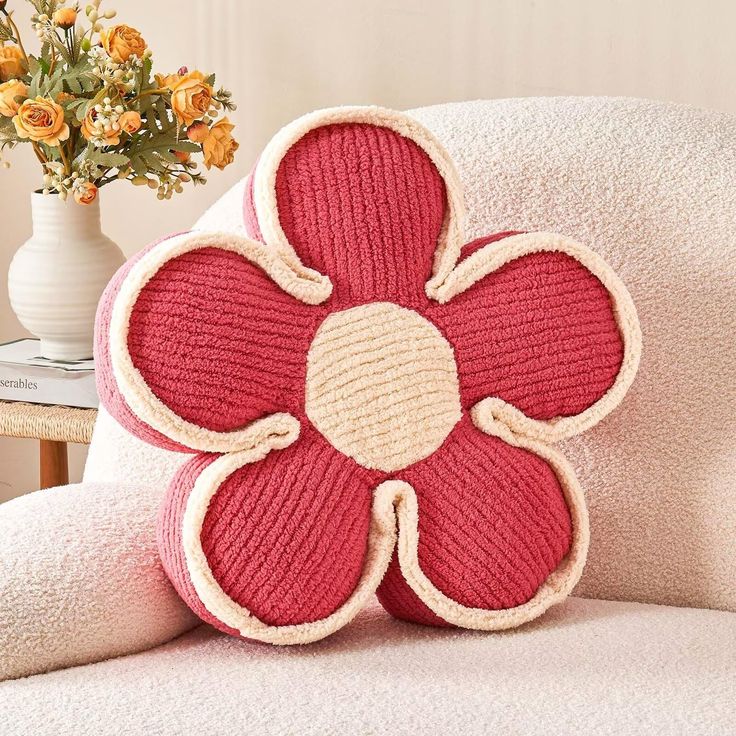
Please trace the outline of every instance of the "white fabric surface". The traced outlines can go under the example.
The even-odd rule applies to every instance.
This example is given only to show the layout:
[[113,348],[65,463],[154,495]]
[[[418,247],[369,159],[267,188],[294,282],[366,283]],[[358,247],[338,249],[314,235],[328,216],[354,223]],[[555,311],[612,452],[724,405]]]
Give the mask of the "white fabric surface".
[[[623,405],[600,425],[561,447],[575,467],[590,505],[592,542],[587,567],[577,592],[584,596],[736,609],[736,388],[736,117],[667,103],[619,98],[533,98],[449,104],[412,111],[449,148],[465,188],[468,238],[509,228],[560,231],[597,250],[625,281],[637,304],[645,339],[640,373]],[[113,479],[143,472],[160,483],[182,459],[144,446],[102,417],[92,446],[85,479]],[[217,230],[241,229],[242,182],[210,209],[197,223],[198,228]]]
[[[155,521],[162,492],[137,485],[86,483],[35,492],[0,505],[0,679],[84,663],[153,647],[190,629],[198,621],[178,597],[162,569],[155,542]],[[4,733],[2,710],[0,705],[0,733]]]
[[3,736],[164,736],[246,734],[262,736],[414,736],[421,734],[564,736],[579,733],[588,736],[727,736],[735,724],[736,615],[730,613],[578,599],[571,599],[534,622],[516,631],[497,634],[434,630],[393,620],[375,606],[328,640],[306,647],[280,648],[233,639],[204,626],[148,653],[0,684]]
[[736,609],[736,321],[736,117],[673,104],[627,99],[585,98],[547,98],[453,104],[412,111],[439,137],[455,161],[465,187],[469,236],[510,228],[560,231],[599,251],[627,285],[636,303],[643,331],[643,357],[637,379],[621,407],[597,427],[560,447],[575,467],[588,500],[591,519],[591,546],[587,566],[576,594],[594,597]]
[[127,483],[154,489],[159,499],[174,473],[192,455],[159,449],[134,437],[111,417],[102,405],[98,412],[83,476],[83,483],[114,482],[121,478]]

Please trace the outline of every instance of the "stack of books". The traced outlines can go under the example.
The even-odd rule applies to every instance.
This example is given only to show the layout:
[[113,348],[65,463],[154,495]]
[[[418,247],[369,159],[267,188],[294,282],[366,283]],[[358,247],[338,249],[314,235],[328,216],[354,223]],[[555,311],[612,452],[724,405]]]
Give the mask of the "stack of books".
[[97,408],[99,404],[95,381],[94,363],[92,359],[76,361],[61,361],[44,358],[40,354],[40,341],[35,339],[22,339],[0,345],[0,400],[26,402],[88,408]]

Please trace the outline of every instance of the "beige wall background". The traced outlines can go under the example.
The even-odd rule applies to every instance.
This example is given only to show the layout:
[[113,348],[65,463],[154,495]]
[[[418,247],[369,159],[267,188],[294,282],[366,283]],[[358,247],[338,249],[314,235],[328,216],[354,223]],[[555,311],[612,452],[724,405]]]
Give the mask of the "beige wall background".
[[[246,172],[260,149],[277,128],[305,111],[330,105],[375,103],[401,109],[455,100],[519,96],[582,95],[623,95],[664,99],[736,112],[736,6],[729,0],[590,0],[359,0],[129,0],[102,4],[119,12],[118,20],[139,28],[154,51],[155,69],[173,71],[183,65],[217,73],[219,82],[233,90],[239,109],[232,115],[241,147],[235,164],[223,173],[213,172],[207,187],[189,191],[168,202],[159,202],[149,190],[116,183],[102,191],[103,229],[130,255],[157,236],[185,226]],[[0,271],[4,274],[15,249],[30,233],[29,192],[39,186],[40,173],[29,150],[22,148],[11,154],[12,169],[0,172]],[[35,442],[2,438],[0,442],[0,501],[38,487]],[[9,308],[5,284],[0,291],[0,341],[24,334]],[[70,454],[72,480],[80,478],[86,451],[77,445]],[[24,0],[9,0],[18,20],[25,22],[30,13]]]

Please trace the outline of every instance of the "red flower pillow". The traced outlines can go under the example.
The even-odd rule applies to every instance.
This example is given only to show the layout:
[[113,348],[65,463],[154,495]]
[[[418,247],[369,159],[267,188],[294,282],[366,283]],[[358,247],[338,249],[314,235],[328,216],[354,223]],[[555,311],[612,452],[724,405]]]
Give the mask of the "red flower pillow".
[[148,442],[193,455],[173,480],[160,519],[160,549],[167,572],[182,597],[201,618],[227,632],[278,644],[320,640],[348,622],[374,592],[392,615],[421,623],[484,629],[508,628],[532,619],[568,594],[580,577],[589,541],[584,499],[571,468],[550,444],[592,427],[622,400],[637,371],[641,335],[632,301],[621,281],[594,252],[566,237],[545,233],[501,233],[462,245],[462,194],[451,160],[431,134],[408,116],[376,108],[342,108],[313,113],[284,128],[267,146],[251,177],[244,215],[250,237],[198,232],[175,235],[144,250],[117,274],[103,298],[98,318],[97,354],[101,400],[122,425]]

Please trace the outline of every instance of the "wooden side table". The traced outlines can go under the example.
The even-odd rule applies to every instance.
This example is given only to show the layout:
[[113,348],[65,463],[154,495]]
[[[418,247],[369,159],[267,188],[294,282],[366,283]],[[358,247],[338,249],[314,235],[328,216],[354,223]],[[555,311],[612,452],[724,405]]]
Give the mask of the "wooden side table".
[[40,441],[40,488],[47,488],[68,483],[68,463],[67,442],[86,444],[91,442],[92,432],[97,413],[97,409],[83,409],[69,407],[0,401],[0,436],[36,439]]

